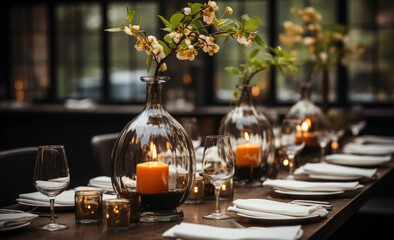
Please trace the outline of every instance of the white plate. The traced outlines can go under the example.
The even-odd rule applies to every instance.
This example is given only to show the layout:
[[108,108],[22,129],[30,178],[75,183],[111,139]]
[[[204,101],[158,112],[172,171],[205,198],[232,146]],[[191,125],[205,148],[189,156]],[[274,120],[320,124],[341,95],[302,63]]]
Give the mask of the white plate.
[[323,180],[341,181],[350,181],[362,179],[364,177],[358,176],[341,176],[323,175],[317,175],[311,174],[307,176],[312,179]]
[[320,214],[312,214],[309,216],[303,217],[299,217],[289,216],[289,218],[279,219],[267,217],[263,217],[248,215],[247,214],[235,213],[239,216],[247,218],[253,221],[264,223],[273,224],[298,224],[304,222],[318,221],[324,218],[319,215]]
[[363,167],[370,166],[376,166],[384,164],[389,162],[392,160],[384,161],[379,161],[373,160],[367,161],[369,160],[364,160],[359,162],[347,161],[343,162],[345,161],[338,159],[327,159],[326,157],[325,161],[329,163],[341,165],[348,166],[359,166]]
[[273,189],[274,192],[280,194],[294,196],[333,196],[341,194],[342,194],[346,191],[333,191],[327,192],[309,191],[297,191],[278,189]]
[[31,224],[31,222],[28,222],[18,225],[6,228],[0,228],[0,232],[3,231],[7,231],[21,228],[25,227]]

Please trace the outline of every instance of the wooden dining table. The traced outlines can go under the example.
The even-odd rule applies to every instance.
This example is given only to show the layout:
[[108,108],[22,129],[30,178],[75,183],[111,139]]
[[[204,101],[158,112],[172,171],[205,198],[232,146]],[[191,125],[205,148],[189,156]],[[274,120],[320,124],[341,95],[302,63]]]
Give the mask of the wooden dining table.
[[[68,211],[57,209],[55,211],[57,222],[68,225],[69,229],[54,232],[50,232],[38,229],[38,226],[43,225],[49,222],[49,218],[45,217],[38,217],[34,219],[30,225],[24,228],[4,232],[0,232],[0,238],[7,239],[27,239],[31,240],[38,239],[131,239],[163,239],[162,234],[171,227],[182,222],[202,224],[213,226],[233,228],[235,227],[232,221],[236,221],[245,227],[259,227],[282,226],[285,224],[275,224],[256,222],[238,216],[230,211],[232,218],[228,220],[214,220],[204,219],[203,216],[213,212],[215,207],[215,201],[211,200],[198,204],[190,205],[184,204],[179,207],[184,213],[184,218],[182,221],[151,223],[141,223],[132,224],[129,230],[125,231],[113,231],[107,230],[101,225],[83,225],[75,223],[75,216],[72,209]],[[361,208],[368,199],[372,196],[376,189],[382,186],[388,181],[390,174],[393,174],[394,163],[392,162],[378,168],[376,180],[364,183],[364,187],[350,194],[329,198],[319,198],[323,201],[329,201],[333,208],[328,214],[327,218],[321,220],[316,222],[302,222],[303,235],[301,239],[326,239],[339,228]],[[272,199],[284,202],[289,202],[294,199],[274,193],[270,187],[256,187],[252,188],[234,188],[234,199],[246,199],[251,198]],[[227,207],[232,205],[232,201],[221,201],[221,208],[223,212],[226,212]],[[28,207],[17,204],[8,207],[15,209],[29,210]]]

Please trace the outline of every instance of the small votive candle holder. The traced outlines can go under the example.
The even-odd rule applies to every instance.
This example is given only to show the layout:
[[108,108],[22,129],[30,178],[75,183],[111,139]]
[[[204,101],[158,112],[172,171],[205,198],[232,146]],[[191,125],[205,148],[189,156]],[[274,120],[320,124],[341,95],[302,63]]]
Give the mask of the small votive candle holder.
[[192,190],[190,194],[185,202],[185,204],[198,204],[203,202],[204,196],[204,178],[200,176],[198,175],[200,174],[196,174],[196,176]]
[[131,209],[130,202],[128,199],[121,198],[119,199],[112,199],[104,200],[103,203],[103,220],[104,228],[108,230],[128,230],[130,227],[130,213]]
[[97,190],[80,190],[75,192],[75,220],[77,224],[98,224],[102,222],[101,214],[102,212],[102,192]]

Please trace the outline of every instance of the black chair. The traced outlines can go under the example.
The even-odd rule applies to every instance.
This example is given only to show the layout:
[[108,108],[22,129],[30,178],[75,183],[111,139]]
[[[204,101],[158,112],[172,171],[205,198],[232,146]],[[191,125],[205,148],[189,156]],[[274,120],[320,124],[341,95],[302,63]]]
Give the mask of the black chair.
[[0,207],[10,205],[16,203],[16,199],[20,193],[24,193],[37,191],[34,186],[33,181],[34,168],[35,164],[36,156],[38,151],[38,147],[22,147],[24,148],[19,148],[1,151],[0,152],[0,188],[2,192],[0,200]]
[[105,134],[93,136],[91,140],[91,144],[92,148],[94,161],[96,162],[98,173],[98,175],[111,176],[111,168],[112,170],[111,161],[111,153],[114,145],[118,137],[119,133],[108,133],[110,134]]

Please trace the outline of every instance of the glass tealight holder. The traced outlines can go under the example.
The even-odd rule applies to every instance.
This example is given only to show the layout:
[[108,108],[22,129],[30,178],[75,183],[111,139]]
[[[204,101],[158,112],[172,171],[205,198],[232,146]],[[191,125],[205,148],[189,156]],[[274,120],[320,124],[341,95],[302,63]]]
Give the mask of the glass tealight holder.
[[109,230],[128,230],[130,227],[130,214],[131,208],[130,203],[128,199],[122,199],[112,199],[104,200],[103,203],[103,219],[104,229]]
[[196,174],[196,176],[192,190],[188,197],[188,198],[185,202],[185,204],[198,204],[203,202],[204,196],[204,178],[200,176],[198,175],[200,174]]
[[102,222],[101,214],[102,210],[102,192],[97,190],[81,190],[75,192],[75,220],[77,224],[98,224]]

